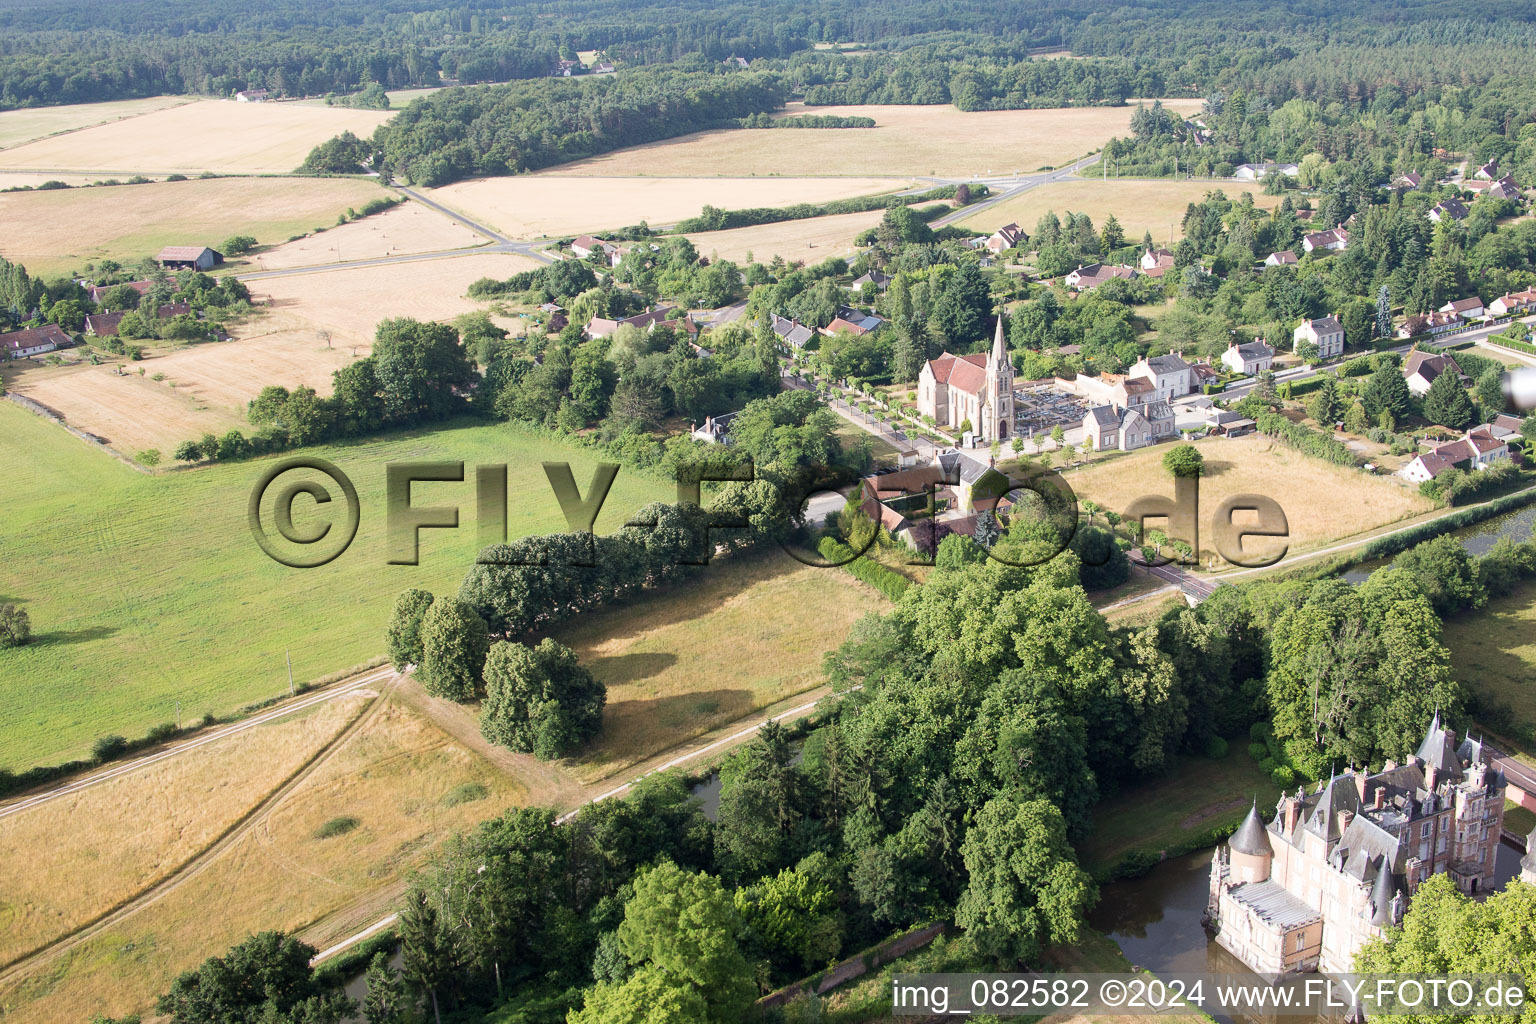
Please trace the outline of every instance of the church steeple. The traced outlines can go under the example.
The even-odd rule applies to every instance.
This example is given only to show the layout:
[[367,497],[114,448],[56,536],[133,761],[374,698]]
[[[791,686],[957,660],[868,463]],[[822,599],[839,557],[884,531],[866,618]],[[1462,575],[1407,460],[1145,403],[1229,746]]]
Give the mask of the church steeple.
[[1009,363],[1004,333],[1004,315],[1000,309],[997,316],[997,325],[990,360],[993,366],[1003,366]]

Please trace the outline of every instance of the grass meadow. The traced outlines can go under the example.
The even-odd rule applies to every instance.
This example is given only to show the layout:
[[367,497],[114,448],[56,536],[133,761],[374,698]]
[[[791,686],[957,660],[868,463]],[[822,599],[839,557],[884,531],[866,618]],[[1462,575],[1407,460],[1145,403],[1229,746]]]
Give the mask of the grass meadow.
[[190,102],[186,96],[161,96],[149,98],[108,102],[24,108],[0,112],[0,149],[9,148],[54,135],[134,117]]
[[1446,647],[1451,651],[1456,676],[1486,704],[1506,706],[1514,720],[1513,724],[1499,718],[1481,723],[1496,733],[1511,724],[1536,731],[1536,585],[1527,582],[1505,597],[1492,599],[1480,610],[1446,619],[1443,636]]
[[[563,529],[563,519],[538,463],[545,460],[569,461],[583,487],[598,459],[587,451],[501,424],[465,424],[305,450],[332,462],[352,477],[360,494],[361,524],[350,550],[326,566],[302,570],[283,567],[259,551],[245,519],[248,495],[272,458],[151,476],[138,473],[13,403],[0,402],[0,464],[27,468],[7,480],[5,518],[0,524],[0,601],[19,602],[31,616],[35,638],[23,648],[0,653],[0,765],[17,768],[79,756],[103,734],[139,735],[158,722],[210,713],[220,713],[287,690],[286,653],[298,682],[324,677],[377,658],[383,651],[382,632],[394,595],[408,586],[453,592],[476,552],[473,466],[482,462],[509,465],[509,533],[517,536]],[[460,505],[462,529],[423,532],[420,566],[388,565],[385,547],[384,466],[400,460],[464,461],[467,481],[416,486],[415,502]],[[599,520],[599,530],[615,530],[639,505],[673,495],[670,483],[628,469],[620,473]]]
[[156,253],[165,245],[194,244],[219,247],[226,238],[239,234],[254,236],[261,245],[273,245],[320,227],[332,227],[344,211],[393,194],[374,182],[351,178],[220,178],[0,194],[0,222],[6,226],[0,241],[0,255],[24,265],[32,275],[57,275],[109,257],[125,264]]

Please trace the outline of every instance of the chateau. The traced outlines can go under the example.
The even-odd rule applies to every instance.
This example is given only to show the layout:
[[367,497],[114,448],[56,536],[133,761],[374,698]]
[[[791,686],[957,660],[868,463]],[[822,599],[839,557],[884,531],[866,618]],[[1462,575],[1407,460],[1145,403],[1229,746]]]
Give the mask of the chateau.
[[999,313],[994,342],[990,355],[976,354],[959,356],[946,352],[926,363],[920,373],[917,400],[919,413],[932,417],[937,426],[955,428],[969,420],[978,442],[1007,441],[1014,433],[1013,373],[1003,333],[1003,317]]
[[1407,898],[1432,874],[1449,873],[1461,891],[1473,896],[1492,887],[1504,812],[1504,777],[1484,760],[1481,741],[1464,740],[1458,748],[1437,714],[1416,754],[1401,766],[1390,761],[1375,774],[1350,771],[1319,785],[1315,792],[1281,796],[1274,820],[1266,826],[1254,807],[1228,843],[1213,853],[1207,918],[1219,943],[1258,973],[1272,975],[1303,971],[1350,972],[1354,954],[1363,943],[1401,921]]

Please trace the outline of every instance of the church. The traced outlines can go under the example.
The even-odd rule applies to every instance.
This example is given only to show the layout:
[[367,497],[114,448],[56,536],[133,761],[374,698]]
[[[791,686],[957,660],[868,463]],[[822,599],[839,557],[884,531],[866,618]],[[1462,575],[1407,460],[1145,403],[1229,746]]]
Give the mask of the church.
[[920,414],[933,417],[936,426],[955,430],[968,421],[978,443],[1010,440],[1014,434],[1013,373],[1004,336],[1003,316],[999,313],[994,341],[990,354],[957,355],[947,352],[925,364],[919,375],[917,403]]

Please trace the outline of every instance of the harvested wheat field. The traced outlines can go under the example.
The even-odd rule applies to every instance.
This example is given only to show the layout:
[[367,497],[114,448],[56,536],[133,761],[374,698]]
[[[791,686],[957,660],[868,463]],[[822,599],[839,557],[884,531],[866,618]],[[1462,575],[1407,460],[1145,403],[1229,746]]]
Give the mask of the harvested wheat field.
[[1050,210],[1060,215],[1068,211],[1088,214],[1099,227],[1113,214],[1120,222],[1127,238],[1137,241],[1149,231],[1158,245],[1168,245],[1182,236],[1182,221],[1188,204],[1199,202],[1210,192],[1221,191],[1234,202],[1245,192],[1252,193],[1255,205],[1266,210],[1279,206],[1280,196],[1266,196],[1251,182],[1199,181],[1102,180],[1092,179],[1047,184],[985,209],[958,223],[979,233],[990,233],[1005,224],[1016,223],[1031,233],[1040,217]]
[[527,801],[526,789],[389,698],[312,773],[199,872],[138,911],[63,954],[44,961],[0,991],[7,1023],[87,1020],[94,1013],[118,1015],[148,1010],[177,974],[255,932],[270,929],[302,932],[320,944],[366,925],[388,910],[409,875],[444,838]]
[[[1362,472],[1308,457],[1259,434],[1238,438],[1206,438],[1195,443],[1205,459],[1200,492],[1201,563],[1215,555],[1209,521],[1222,500],[1237,494],[1252,493],[1273,497],[1286,512],[1290,533],[1288,541],[1253,537],[1244,541],[1244,551],[1266,555],[1285,545],[1294,555],[1432,510],[1434,504],[1394,479],[1368,476]],[[1133,454],[1108,459],[1064,475],[1080,501],[1090,498],[1109,510],[1122,511],[1140,495],[1173,495],[1172,481],[1161,462],[1168,445],[1157,445]]]
[[[315,709],[248,730],[198,749],[7,818],[0,836],[0,963],[6,963],[83,925],[160,880],[208,847],[228,828],[311,759],[361,711],[371,697],[354,695],[326,702]],[[28,856],[46,848],[48,857]]]
[[[924,175],[952,177],[1005,175],[1065,164],[1098,148],[1114,136],[1127,133],[1133,107],[962,112],[949,105],[914,106],[876,105],[813,107],[791,104],[783,113],[873,117],[874,129],[797,130],[788,141],[761,130],[715,130],[619,151],[544,172],[545,176],[614,174],[669,176],[735,175]],[[1200,100],[1168,100],[1164,105],[1183,114],[1198,110]]]
[[249,259],[255,268],[260,270],[318,266],[331,263],[472,247],[486,243],[487,239],[457,222],[413,202],[408,201],[391,210],[281,245]]
[[[128,458],[148,449],[159,449],[166,458],[179,442],[211,433],[221,435],[231,429],[248,428],[241,410],[205,407],[193,394],[173,386],[169,381],[155,382],[150,378],[152,362],[93,365],[81,362],[67,367],[43,367],[26,360],[7,368],[0,376],[8,390],[42,404],[62,416],[68,425],[96,436]],[[146,377],[127,371],[118,376],[114,366],[146,367]],[[253,388],[250,398],[259,390],[259,384]]]
[[61,273],[107,257],[124,263],[155,254],[167,244],[204,244],[217,248],[225,238],[238,234],[250,235],[262,244],[277,244],[295,235],[336,224],[339,214],[392,194],[372,181],[344,178],[220,178],[212,179],[0,194],[0,222],[6,226],[0,237],[0,255],[26,266],[34,274]]
[[149,98],[99,103],[65,105],[29,108],[0,112],[0,150],[62,133],[130,118],[190,102],[185,96],[162,96]]
[[809,567],[781,553],[718,561],[688,583],[635,604],[587,615],[571,627],[557,630],[559,640],[574,649],[584,666],[609,687],[602,731],[590,751],[573,766],[585,782],[609,778],[646,758],[824,682],[822,655],[842,642],[853,622],[867,613],[886,610],[888,603],[880,594],[838,569]]
[[397,263],[372,267],[329,270],[249,281],[254,301],[267,303],[272,315],[249,323],[247,330],[264,332],[296,330],[315,338],[320,330],[330,332],[334,347],[365,355],[381,319],[410,316],[423,321],[442,321],[481,307],[464,295],[469,285],[483,276],[499,279],[544,265],[530,258],[508,253],[473,253],[457,257]]
[[863,231],[878,224],[884,214],[881,210],[861,213],[836,215],[712,232],[696,233],[687,236],[702,255],[745,263],[749,253],[756,262],[767,263],[778,255],[789,261],[817,262],[832,256],[848,256],[855,252],[854,238]]
[[[858,177],[838,180],[779,178],[673,178],[652,180],[629,177],[571,177],[561,173],[492,178],[463,182],[432,190],[431,198],[511,237],[530,238],[602,232],[644,222],[658,228],[698,214],[706,204],[725,209],[784,206],[902,190],[912,184],[904,178]],[[611,165],[596,173],[633,174],[621,165]],[[643,155],[644,148],[624,152]]]
[[64,171],[126,175],[137,173],[289,173],[296,169],[313,147],[346,130],[365,137],[391,116],[391,112],[283,103],[242,104],[227,100],[198,100],[0,151],[0,169]]
[[58,181],[73,187],[88,186],[103,180],[103,175],[63,174],[39,172],[0,172],[0,190],[19,188],[35,188],[48,182]]

